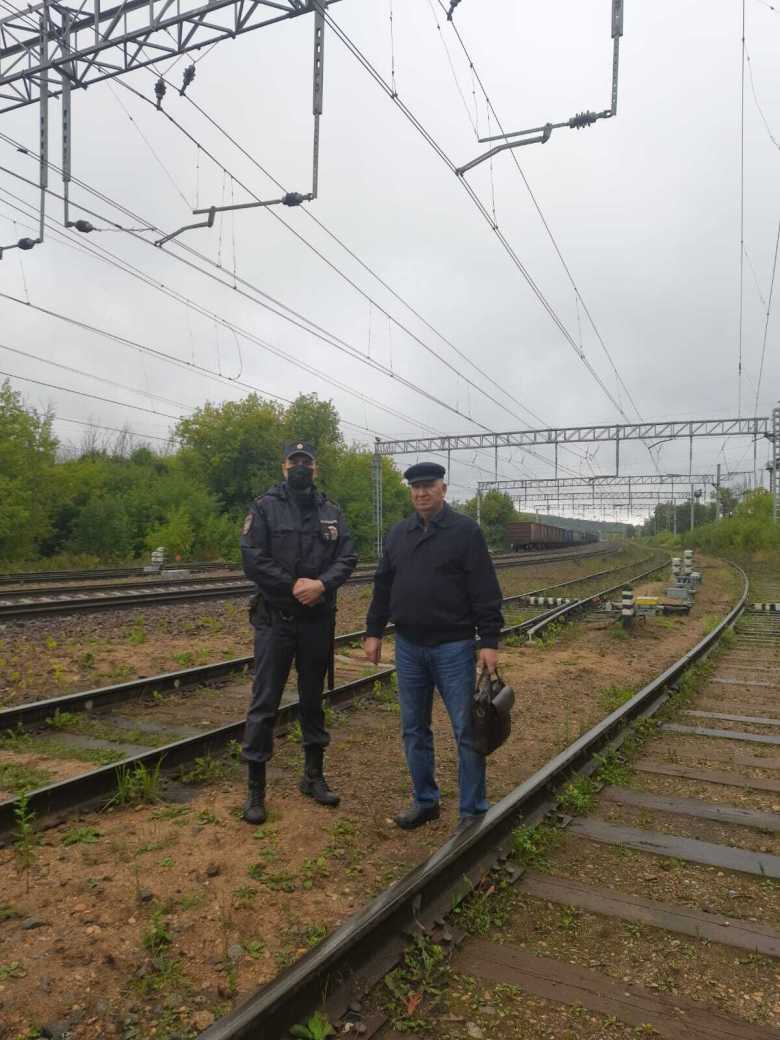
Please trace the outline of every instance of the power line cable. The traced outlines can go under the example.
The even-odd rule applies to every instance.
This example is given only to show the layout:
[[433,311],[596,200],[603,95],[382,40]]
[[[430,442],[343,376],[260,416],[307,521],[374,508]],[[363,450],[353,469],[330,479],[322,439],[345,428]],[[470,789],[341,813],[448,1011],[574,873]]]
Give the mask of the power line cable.
[[762,107],[759,101],[753,75],[752,64],[749,52],[746,51],[746,58],[752,95],[757,109],[767,133],[773,145],[780,150],[780,143],[772,132]]
[[[527,191],[566,275],[580,302],[591,326],[607,358],[619,384],[623,389],[639,419],[644,421],[640,412],[628,388],[622,378],[574,278],[548,222],[515,152],[511,151],[511,156],[515,166],[522,179]],[[452,29],[484,97],[487,108],[492,113],[500,132],[504,134],[504,128],[463,38],[456,24],[450,20]],[[629,421],[622,408],[618,406],[621,415]],[[447,13],[443,3],[438,0],[440,8]]]
[[502,247],[565,339],[572,348],[601,389],[619,413],[625,417],[622,407],[605,384],[585,354],[581,351],[576,342],[539,286],[535,281],[502,231],[495,226],[490,212],[465,178],[458,174],[458,168],[442,147],[403,101],[398,96],[394,96],[390,87],[372,63],[335,21],[327,10],[324,15],[336,38],[343,44],[379,87],[383,90],[456,178],[483,218],[494,232]]
[[[428,353],[434,357],[448,369],[470,383],[471,386],[494,404],[503,409],[514,418],[522,421],[526,420],[482,388],[431,347],[407,326],[367,293],[348,275],[274,210],[269,208],[267,212],[283,226],[299,241],[310,249],[323,262],[374,307]],[[170,122],[199,148],[215,165],[232,178],[237,184],[258,202],[261,197],[229,171],[226,167],[167,111],[163,109],[163,113]],[[424,321],[406,302],[361,261],[354,253],[319,221],[314,218],[317,224],[335,240],[401,302]],[[479,372],[521,408],[526,413],[539,421],[544,422],[534,413],[483,372],[478,366],[473,365]],[[151,99],[127,84],[121,84],[147,104],[156,107]],[[283,191],[284,189],[280,182],[255,160],[250,160]],[[223,129],[222,133],[248,157],[248,153],[237,144]],[[198,111],[205,114],[195,102],[188,98]],[[190,249],[182,243],[177,243],[181,248]],[[458,350],[458,355],[470,360]],[[309,209],[305,209],[306,214],[312,215]]]
[[740,237],[739,254],[739,291],[738,326],[738,417],[741,417],[742,405],[743,345],[744,268],[744,116],[746,52],[745,41],[745,0],[742,0],[741,7],[742,14],[741,53],[740,108],[740,127],[739,131],[740,141],[739,152],[740,156],[739,191],[739,233]]
[[[184,257],[166,250],[167,255],[225,287],[230,289],[325,343],[413,390],[431,402],[457,414],[485,430],[489,427],[451,405],[374,359],[370,359],[359,350],[269,295],[243,278],[237,280],[264,297],[273,300],[274,306],[257,299],[242,289],[234,289],[230,281],[201,267]],[[368,401],[378,407],[408,421],[421,425],[418,421],[406,416],[338,381],[333,376],[315,368],[251,334],[226,320],[213,316],[227,327],[232,327],[242,335],[252,339],[267,350],[318,376],[326,381],[352,395]],[[74,176],[73,181],[108,204],[130,214],[128,209]],[[80,209],[97,219],[111,222],[109,218],[81,204]],[[0,171],[5,172],[34,187],[34,182],[5,167],[0,166]],[[216,267],[208,258],[185,246],[185,250]],[[128,232],[140,241],[151,247],[150,242],[134,232]],[[50,189],[49,194],[56,198],[63,197]],[[283,308],[288,313],[278,310],[276,306]],[[0,138],[7,139],[5,134],[0,133]],[[57,170],[56,164],[50,163],[53,168]],[[153,228],[156,233],[162,229]]]
[[[172,362],[188,370],[197,370],[210,378],[251,390],[291,405],[291,400],[258,387],[245,381],[219,375],[209,370],[166,354],[156,348],[152,348],[103,329],[99,329],[84,322],[34,304],[28,304],[33,308],[87,330]],[[177,299],[204,315],[215,319],[235,333],[238,327],[217,316],[160,283],[155,282],[120,258],[116,258],[113,254],[101,247],[91,248],[80,239],[76,244],[71,244],[61,230],[55,226],[48,228],[66,241],[61,244],[89,253],[101,261],[109,263],[123,271],[139,278],[151,287]],[[342,420],[343,424],[385,439],[389,438],[387,434],[354,424],[347,420]],[[400,413],[402,418],[419,426],[427,432],[436,434],[436,430]],[[494,471],[473,463],[474,468],[493,477]],[[10,300],[28,306],[27,302],[6,294],[0,295]],[[258,339],[244,330],[237,330],[250,339]],[[105,257],[100,254],[107,253]],[[30,210],[35,208],[30,205]]]
[[[344,240],[325,224],[305,205],[300,210],[388,292],[424,325],[429,330],[466,362],[496,389],[504,394],[520,408],[543,425],[548,425],[546,421],[516,398],[429,321],[373,268],[354,251]],[[287,190],[244,146],[190,96],[186,94],[185,99],[216,130],[223,136],[250,162],[282,191]],[[268,213],[317,255],[322,256],[317,249],[273,209],[267,209]],[[390,317],[380,305],[356,286],[369,303]],[[392,319],[402,328],[407,331],[396,319]],[[327,258],[321,256],[327,264]]]
[[[200,267],[196,264],[174,253],[167,253],[173,258],[224,286],[233,289],[252,302],[265,308],[278,316],[364,363],[371,360],[355,348],[311,321],[244,279],[238,278],[240,282],[289,313],[285,314],[280,312],[263,300],[257,300],[246,292],[236,288],[228,281]],[[255,342],[264,348],[284,358],[299,367],[304,368],[347,393],[368,401],[381,409],[433,432],[437,432],[409,416],[400,413],[379,402],[360,394],[351,387],[337,381],[331,376],[287,354],[281,350],[222,319],[217,320]],[[487,430],[488,427],[436,397],[397,373],[374,360],[371,366],[449,410],[454,411]],[[142,220],[129,209],[75,176],[73,181],[98,198],[136,220]],[[216,267],[213,261],[187,246],[177,243],[181,248],[212,266]],[[34,154],[6,135],[0,132],[0,138],[29,155]],[[97,219],[113,223],[111,219],[82,205],[80,209]],[[4,167],[0,169],[35,188],[35,183],[15,172]],[[130,229],[125,229],[140,241],[150,245],[148,241]],[[148,229],[162,234],[160,229],[150,225]],[[49,166],[56,170],[60,169],[50,161]],[[55,198],[63,198],[56,193],[49,191]],[[537,455],[543,461],[547,461]]]
[[768,329],[769,325],[778,255],[778,250],[780,247],[780,222],[779,220],[773,261],[763,334],[761,358],[758,379],[756,389],[754,405],[754,416],[758,416],[758,402],[763,375],[767,344]]

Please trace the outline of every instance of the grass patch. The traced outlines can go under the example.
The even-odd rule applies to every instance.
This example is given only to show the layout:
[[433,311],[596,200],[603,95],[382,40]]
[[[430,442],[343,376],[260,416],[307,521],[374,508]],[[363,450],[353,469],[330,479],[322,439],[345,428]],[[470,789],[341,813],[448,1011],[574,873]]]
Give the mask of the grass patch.
[[560,811],[572,815],[583,815],[590,811],[596,795],[596,785],[590,777],[584,776],[577,776],[563,785],[556,795],[556,808]]
[[234,772],[234,764],[222,758],[216,758],[208,754],[197,758],[191,766],[181,768],[179,775],[181,782],[198,785],[216,783],[224,780]]
[[116,772],[117,790],[115,794],[108,804],[110,806],[133,805],[147,803],[151,804],[160,800],[160,772],[161,764],[159,761],[151,771],[141,762],[132,767],[119,767]]
[[495,927],[500,928],[504,926],[511,914],[515,903],[514,892],[506,880],[495,880],[488,878],[483,881],[453,909],[453,914],[459,925],[471,935],[485,935]]
[[516,829],[512,836],[512,857],[522,867],[528,869],[545,870],[549,868],[548,856],[561,841],[563,836],[556,827],[548,823],[542,823],[532,827],[524,826]]
[[64,846],[71,846],[77,844],[94,844],[100,839],[101,833],[94,827],[83,826],[69,829],[66,833],[62,842]]
[[399,1032],[428,1031],[431,1023],[425,1014],[437,1012],[447,985],[449,972],[444,949],[426,936],[416,936],[406,951],[403,962],[386,976],[384,982],[386,993],[384,1009],[391,1019],[393,1028]]
[[17,795],[46,785],[52,778],[52,774],[45,770],[14,763],[0,763],[0,788],[11,791]]
[[607,714],[611,713],[631,699],[635,692],[633,688],[613,685],[601,690],[598,695],[599,703],[600,708]]
[[26,972],[20,961],[13,961],[4,964],[0,964],[0,983],[9,979],[16,979],[26,977]]

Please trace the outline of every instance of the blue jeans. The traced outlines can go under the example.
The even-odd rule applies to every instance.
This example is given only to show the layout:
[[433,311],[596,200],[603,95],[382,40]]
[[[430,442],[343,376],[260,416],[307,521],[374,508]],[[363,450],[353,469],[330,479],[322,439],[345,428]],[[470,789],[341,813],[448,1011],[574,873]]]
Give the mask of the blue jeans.
[[398,683],[404,749],[413,784],[413,798],[418,805],[425,807],[438,803],[440,794],[436,781],[433,740],[431,725],[434,686],[439,690],[450,718],[458,751],[459,765],[460,816],[472,816],[484,813],[490,807],[486,797],[485,770],[485,756],[474,750],[471,733],[471,708],[475,684],[475,644],[473,639],[446,643],[429,647],[417,645],[395,635],[395,661]]

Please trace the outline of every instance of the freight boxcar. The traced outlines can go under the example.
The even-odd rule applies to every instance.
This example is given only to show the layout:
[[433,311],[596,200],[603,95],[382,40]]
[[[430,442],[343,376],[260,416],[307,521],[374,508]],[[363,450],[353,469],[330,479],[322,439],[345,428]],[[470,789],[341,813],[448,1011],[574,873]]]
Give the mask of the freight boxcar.
[[513,551],[564,547],[591,543],[598,540],[598,536],[590,532],[561,528],[553,525],[537,522],[512,522],[507,527],[507,539]]

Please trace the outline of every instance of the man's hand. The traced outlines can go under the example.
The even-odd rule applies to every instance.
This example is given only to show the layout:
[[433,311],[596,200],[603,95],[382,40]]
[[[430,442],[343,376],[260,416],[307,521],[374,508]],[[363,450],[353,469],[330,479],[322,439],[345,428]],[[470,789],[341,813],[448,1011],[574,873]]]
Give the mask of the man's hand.
[[479,653],[479,670],[487,670],[490,675],[495,674],[498,666],[498,650],[490,648],[482,648]]
[[375,665],[379,665],[381,658],[382,639],[375,637],[366,637],[363,645],[365,655],[368,661]]
[[318,579],[300,578],[295,581],[292,591],[293,595],[298,602],[305,606],[313,606],[320,600],[325,591],[325,587],[322,581]]

